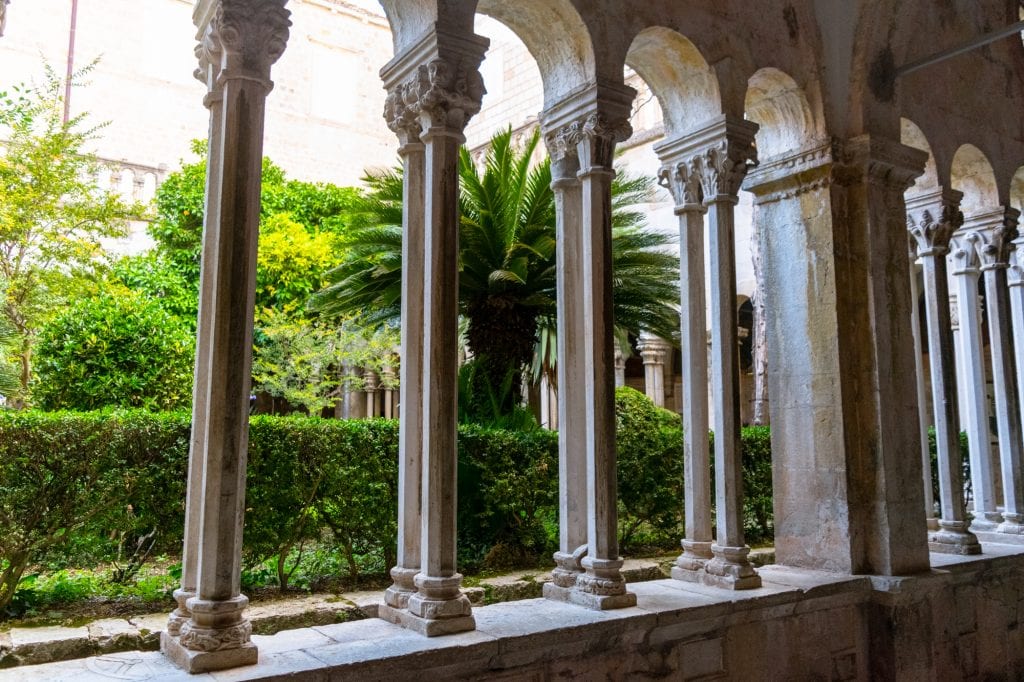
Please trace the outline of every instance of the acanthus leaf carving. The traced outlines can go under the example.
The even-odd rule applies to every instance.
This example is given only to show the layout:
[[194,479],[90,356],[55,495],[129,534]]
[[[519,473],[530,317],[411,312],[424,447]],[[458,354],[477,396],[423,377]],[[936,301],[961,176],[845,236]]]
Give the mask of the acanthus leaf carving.
[[757,165],[757,156],[753,141],[741,141],[723,138],[698,155],[701,172],[701,181],[705,201],[711,201],[718,197],[736,198],[743,181],[748,171]]
[[437,58],[419,66],[411,82],[404,85],[402,89],[405,105],[418,114],[424,121],[425,126],[463,130],[471,117],[480,111],[483,96],[486,92],[476,61],[468,56],[460,59]]
[[907,223],[909,234],[915,242],[918,254],[923,257],[930,256],[941,256],[949,253],[950,241],[955,231],[961,227],[964,221],[964,217],[957,204],[952,202],[941,202],[938,206],[932,205],[916,210],[907,210]]

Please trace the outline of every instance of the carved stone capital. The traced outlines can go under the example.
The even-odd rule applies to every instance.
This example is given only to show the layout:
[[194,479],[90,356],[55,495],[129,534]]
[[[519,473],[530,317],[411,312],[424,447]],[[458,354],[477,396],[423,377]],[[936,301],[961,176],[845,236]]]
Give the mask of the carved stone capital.
[[701,184],[706,202],[722,199],[735,200],[748,170],[757,165],[757,157],[752,136],[750,140],[737,137],[729,137],[720,140],[702,153],[699,157],[701,169]]
[[436,58],[419,66],[412,80],[406,84],[403,94],[405,105],[411,108],[419,117],[424,129],[439,127],[462,131],[471,117],[479,111],[485,90],[482,78],[478,70],[479,61],[468,56],[445,58]]
[[977,275],[981,268],[980,247],[979,242],[984,241],[980,232],[973,232],[961,230],[953,234],[950,246],[950,252],[953,262],[952,274],[957,275]]
[[668,165],[664,165],[660,168],[658,178],[659,185],[669,190],[675,201],[677,210],[703,210],[703,194],[701,184],[701,165],[698,159],[696,157]]
[[633,133],[627,117],[612,117],[600,112],[592,112],[578,119],[549,132],[546,137],[551,139],[550,149],[554,149],[553,154],[565,157],[574,151],[578,155],[580,166],[583,171],[594,168],[612,168],[615,145],[628,139]]
[[954,233],[963,225],[964,217],[959,206],[963,193],[953,191],[941,192],[913,197],[907,200],[907,227],[918,254],[923,257],[936,256],[943,256],[949,252],[950,241]]
[[865,179],[869,182],[901,193],[911,186],[923,172],[928,157],[928,153],[906,145],[896,141],[878,136],[863,135],[843,141],[833,141],[833,152],[837,162],[833,171],[834,180],[841,184],[848,184]]
[[398,84],[389,90],[385,102],[384,117],[387,125],[398,137],[402,146],[419,141],[422,128],[416,107],[407,104],[407,99],[415,101],[414,97],[408,94],[411,84]]
[[270,69],[284,52],[289,35],[290,11],[285,8],[286,0],[219,0],[195,50],[199,65],[194,77],[206,84],[211,93],[217,91],[224,79],[238,78],[258,81],[270,88]]
[[1005,268],[1010,264],[1010,254],[1018,235],[1017,227],[1020,213],[1017,209],[1002,207],[997,210],[972,216],[965,221],[963,230],[976,235],[974,239],[980,260],[982,270]]

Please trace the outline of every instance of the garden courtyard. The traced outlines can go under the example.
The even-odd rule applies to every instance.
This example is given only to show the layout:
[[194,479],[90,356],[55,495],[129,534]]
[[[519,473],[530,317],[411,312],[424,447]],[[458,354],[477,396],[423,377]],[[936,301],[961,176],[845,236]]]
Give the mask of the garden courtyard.
[[[0,2],[0,59],[25,66],[36,36],[47,36],[32,77],[0,88],[0,680],[667,679],[1024,679],[1024,268],[1018,224],[1024,205],[1024,3],[767,2],[755,13],[743,2],[332,0],[158,0],[144,13],[127,0],[106,0],[99,15],[72,0],[65,72],[46,61],[63,2]],[[180,28],[196,38],[187,70],[161,42]],[[135,108],[165,92],[159,120]],[[191,90],[159,72],[196,70]],[[95,116],[114,95],[124,98],[109,121]],[[174,149],[184,156],[173,168],[154,157]]]

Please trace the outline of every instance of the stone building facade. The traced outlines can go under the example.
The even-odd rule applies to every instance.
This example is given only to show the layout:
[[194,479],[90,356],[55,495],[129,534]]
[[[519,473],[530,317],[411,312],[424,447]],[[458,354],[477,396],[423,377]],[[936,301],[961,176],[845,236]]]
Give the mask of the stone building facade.
[[[381,0],[393,34],[394,55],[380,71],[388,94],[383,109],[406,169],[398,556],[377,620],[267,643],[262,656],[251,636],[239,583],[260,166],[272,71],[287,52],[292,21],[284,0],[200,0],[195,6],[200,77],[208,89],[210,160],[182,584],[161,645],[165,656],[190,673],[242,666],[239,679],[423,678],[510,679],[598,678],[1017,679],[1024,678],[1021,409],[1024,315],[1017,226],[1024,197],[1024,62],[1018,2],[766,1],[754,13],[747,2]],[[512,607],[470,607],[456,566],[457,152],[486,89],[480,69],[489,42],[474,31],[478,11],[509,25],[536,58],[543,83],[542,131],[553,160],[559,239],[559,548],[544,598]],[[615,355],[611,318],[610,193],[616,146],[629,140],[636,92],[624,79],[626,65],[643,78],[662,105],[665,133],[654,149],[680,231],[686,529],[671,579],[626,586],[616,538]],[[777,566],[757,570],[750,563],[742,525],[736,248],[737,203],[742,192],[752,193],[766,300]],[[974,509],[965,509],[958,443],[960,412],[974,408],[956,383],[976,379],[977,294],[984,287],[1000,446],[997,455],[973,461]],[[921,261],[927,342],[940,493],[934,513],[922,459],[922,399],[912,314],[911,254]],[[706,436],[715,430],[714,481]]]

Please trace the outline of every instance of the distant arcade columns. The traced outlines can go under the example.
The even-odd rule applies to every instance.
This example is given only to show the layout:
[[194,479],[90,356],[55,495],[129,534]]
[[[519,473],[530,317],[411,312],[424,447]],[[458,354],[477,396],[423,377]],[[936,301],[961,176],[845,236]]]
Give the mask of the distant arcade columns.
[[973,216],[966,221],[965,227],[980,237],[975,242],[979,252],[986,294],[986,309],[990,346],[996,421],[999,444],[999,459],[1001,467],[1003,500],[1002,521],[997,528],[998,532],[1017,535],[1024,534],[1024,466],[1022,448],[1021,415],[1014,362],[1011,332],[1011,306],[1008,284],[1008,273],[1012,243],[1018,235],[1017,226],[1020,213],[1016,209],[1002,207],[985,214]]
[[[403,429],[401,436],[400,475],[400,561],[392,572],[394,583],[381,610],[381,617],[428,636],[471,630],[476,626],[468,599],[460,592],[461,576],[456,569],[456,509],[458,325],[458,155],[466,123],[480,108],[484,86],[478,70],[489,41],[478,36],[454,34],[436,28],[385,66],[381,75],[389,92],[385,115],[406,148],[417,132],[423,147],[422,192],[418,183],[403,196],[406,238],[421,230],[422,241],[414,238],[404,241],[403,293],[408,295],[417,284],[422,292],[403,299],[403,345],[402,349]],[[420,154],[416,146],[405,151],[406,168],[417,161],[408,154]],[[410,432],[418,420],[420,439]],[[415,528],[418,500],[419,530]],[[423,337],[418,342],[410,338],[418,333]],[[418,540],[419,554],[412,547]]]
[[672,345],[666,341],[650,334],[642,333],[637,348],[643,361],[645,376],[645,395],[659,407],[666,408],[666,386],[665,382],[666,368],[667,362],[670,368]]
[[196,51],[200,63],[196,75],[210,90],[204,102],[210,110],[209,157],[207,175],[193,413],[193,435],[190,454],[181,588],[175,592],[177,606],[161,639],[161,650],[178,665],[193,673],[257,663],[257,650],[250,640],[251,626],[243,612],[249,600],[240,593],[242,527],[244,507],[253,324],[265,101],[272,87],[270,69],[285,50],[291,22],[283,0],[220,0],[203,6],[210,11],[208,21],[202,21],[201,43]]
[[[964,505],[956,381],[956,366],[951,326],[946,258],[953,233],[964,221],[958,206],[963,195],[957,191],[940,191],[922,195],[907,200],[907,225],[923,264],[927,332],[931,375],[933,414],[938,462],[941,512],[937,521],[938,529],[929,533],[929,545],[932,551],[963,554],[980,553],[980,546],[975,536],[969,531]],[[926,470],[930,472],[930,461]]]

